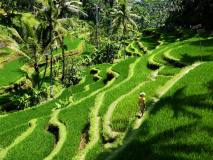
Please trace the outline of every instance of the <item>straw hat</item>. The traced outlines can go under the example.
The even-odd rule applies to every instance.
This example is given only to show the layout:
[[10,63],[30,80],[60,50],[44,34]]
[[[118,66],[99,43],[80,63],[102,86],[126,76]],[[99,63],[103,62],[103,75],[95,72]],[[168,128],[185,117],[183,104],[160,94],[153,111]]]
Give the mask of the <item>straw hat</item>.
[[140,96],[144,95],[145,97],[145,93],[143,92],[139,94],[141,95]]

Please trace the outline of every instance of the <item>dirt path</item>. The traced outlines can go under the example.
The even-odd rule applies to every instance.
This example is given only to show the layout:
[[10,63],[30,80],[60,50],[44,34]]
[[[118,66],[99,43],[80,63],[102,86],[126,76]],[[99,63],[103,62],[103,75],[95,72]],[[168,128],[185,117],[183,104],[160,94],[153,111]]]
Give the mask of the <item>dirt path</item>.
[[[110,126],[110,119],[113,112],[117,104],[123,99],[134,92],[142,86],[147,82],[148,82],[150,81],[146,81],[141,83],[140,84],[128,93],[122,96],[114,102],[110,106],[106,114],[106,117],[104,119],[103,129],[104,131],[102,132],[107,132],[107,135],[110,137],[106,137],[105,136],[106,140],[110,138],[114,138],[113,139],[117,137],[117,136],[121,134],[120,132],[116,132],[112,131],[111,127]],[[155,74],[154,74],[152,75],[157,75]]]
[[149,110],[155,103],[159,101],[162,96],[179,80],[186,74],[191,70],[195,68],[196,67],[202,63],[197,63],[193,65],[189,68],[185,70],[180,74],[171,79],[169,84],[167,84],[166,88],[162,90],[159,94],[158,98],[155,98],[154,101],[146,110],[143,117],[139,119],[135,122],[134,128],[132,132],[119,148],[117,149],[111,154],[110,155],[107,159],[111,159],[113,157],[120,151],[130,142],[133,137],[137,132],[137,131],[141,124],[144,118],[144,117]]

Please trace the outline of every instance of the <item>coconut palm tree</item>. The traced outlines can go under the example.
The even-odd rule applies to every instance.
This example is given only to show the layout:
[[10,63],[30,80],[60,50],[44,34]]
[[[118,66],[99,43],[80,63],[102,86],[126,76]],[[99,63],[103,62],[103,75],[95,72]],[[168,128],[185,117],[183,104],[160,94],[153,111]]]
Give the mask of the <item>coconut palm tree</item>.
[[[68,22],[72,27],[75,26],[75,22],[70,18],[67,18],[67,13],[73,13],[80,14],[78,13],[85,15],[83,16],[87,16],[87,14],[80,10],[81,9],[77,6],[75,5],[82,5],[82,3],[77,1],[74,1],[68,2],[65,0],[58,0],[57,5],[56,7],[60,8],[59,21],[59,22],[63,23],[64,22]],[[62,56],[63,69],[62,70],[62,76],[61,80],[63,81],[64,80],[65,70],[65,56],[64,52],[65,48],[64,41],[64,35],[61,39]]]
[[117,17],[113,20],[112,24],[113,22],[113,28],[114,26],[116,31],[122,24],[122,30],[124,38],[123,37],[124,43],[123,41],[124,49],[124,60],[125,58],[125,34],[128,30],[128,23],[133,26],[133,27],[137,29],[137,26],[133,19],[134,18],[139,18],[141,17],[137,15],[137,12],[133,11],[131,11],[131,6],[130,6],[127,4],[127,0],[120,0],[118,6],[115,7],[112,13],[113,14]]
[[[109,3],[111,10],[112,10],[114,3],[114,1],[117,3],[118,3],[118,0],[109,0],[105,0],[105,4]],[[110,15],[110,19],[111,33],[111,38],[110,36],[111,43],[112,45],[112,14]]]
[[[69,31],[65,29],[62,25],[62,22],[70,23],[72,26],[73,22],[72,20],[68,18],[60,19],[61,8],[57,5],[56,1],[52,0],[37,0],[42,6],[42,8],[37,12],[36,17],[43,23],[39,24],[44,26],[43,28],[45,32],[42,33],[44,33],[43,38],[44,36],[44,43],[43,45],[45,46],[54,39],[54,37],[58,36],[60,34],[66,35],[67,37],[71,39],[72,37],[72,36]],[[50,52],[50,57],[51,55],[50,62],[50,78],[51,76],[50,83],[50,95],[52,98],[52,61],[53,57],[52,53],[53,47]],[[46,41],[45,39],[46,37]]]
[[[6,47],[12,51],[11,54],[14,54],[23,56],[27,58],[27,63],[33,66],[35,66],[34,67],[36,74],[37,82],[38,86],[38,90],[40,89],[42,84],[40,84],[39,71],[39,62],[42,60],[43,56],[49,52],[52,44],[54,44],[52,42],[47,45],[46,48],[42,48],[41,37],[40,35],[42,31],[39,28],[35,29],[32,28],[28,21],[23,21],[22,26],[23,24],[23,33],[24,37],[22,38],[16,29],[12,28],[8,28],[11,33],[15,38],[15,39],[12,38],[8,36],[6,37],[2,37],[1,36],[0,41],[2,41],[8,46]],[[18,42],[22,42],[20,46]]]

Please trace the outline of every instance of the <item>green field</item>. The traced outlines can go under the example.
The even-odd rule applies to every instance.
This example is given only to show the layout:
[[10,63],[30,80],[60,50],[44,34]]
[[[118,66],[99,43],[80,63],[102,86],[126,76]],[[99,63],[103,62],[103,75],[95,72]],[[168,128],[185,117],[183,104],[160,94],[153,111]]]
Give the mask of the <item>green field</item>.
[[212,107],[212,77],[210,75],[212,71],[213,62],[209,63],[204,63],[188,73],[171,88],[149,112],[139,129],[139,131],[131,141],[114,159],[122,158],[123,159],[132,159],[130,158],[138,159],[142,154],[144,158],[149,159],[153,158],[156,159],[212,159],[212,133],[211,118],[213,114]]
[[[211,53],[212,49],[211,44],[213,39],[206,36],[202,36],[203,55],[203,62],[195,63],[200,59],[199,50],[198,37],[190,32],[181,39],[176,39],[172,33],[160,32],[161,36],[157,41],[150,37],[142,37],[139,41],[150,51],[146,54],[141,54],[141,50],[135,40],[126,47],[127,52],[132,54],[125,59],[117,59],[114,64],[104,63],[83,68],[83,78],[79,84],[68,88],[60,89],[58,96],[45,103],[17,112],[0,115],[0,158],[7,159],[56,159],[141,159],[142,154],[145,159],[212,159],[212,118],[213,114],[212,105],[212,86],[213,79],[211,75],[213,66]],[[17,59],[4,65],[4,69],[0,71],[4,78],[0,81],[2,86],[11,84],[21,78],[25,73],[21,72],[21,63]],[[145,92],[146,102],[147,108],[144,117],[140,118],[139,114],[138,97],[141,92]],[[84,42],[75,38],[72,42],[67,39],[64,40],[69,45],[68,50],[73,50],[78,48],[80,44]],[[67,99],[69,102],[68,106],[64,108],[58,108],[57,104]],[[54,55],[61,54],[61,49],[54,51]],[[0,97],[0,100],[6,101],[8,94],[4,97]],[[123,47],[118,53],[123,57]],[[46,82],[49,83],[49,73],[48,71]],[[85,48],[83,50],[83,57],[87,54]],[[87,48],[94,48],[90,43]],[[43,66],[40,71],[44,70]],[[10,70],[11,74],[7,74]]]
[[26,75],[26,71],[25,73],[21,68],[24,64],[23,61],[21,64],[21,59],[19,58],[20,59],[16,59],[4,65],[4,67],[1,71],[0,69],[0,86],[4,86],[9,85],[13,83],[21,78]]
[[[78,48],[82,41],[74,37],[73,38],[72,40],[71,40],[67,38],[64,38],[64,43],[68,46],[67,50],[64,51],[71,51]],[[60,48],[56,50],[54,50],[52,54],[54,55],[61,54],[62,53],[62,49]]]

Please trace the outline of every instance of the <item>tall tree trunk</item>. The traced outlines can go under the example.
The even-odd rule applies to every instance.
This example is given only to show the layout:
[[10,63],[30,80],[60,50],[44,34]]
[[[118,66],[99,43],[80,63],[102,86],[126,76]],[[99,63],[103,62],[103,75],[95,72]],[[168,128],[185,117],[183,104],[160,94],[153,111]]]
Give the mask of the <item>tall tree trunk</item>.
[[[51,50],[50,53],[51,57],[50,64],[50,97],[52,98],[53,97],[52,92],[53,88],[52,83],[52,75],[53,77],[52,72],[52,61],[53,57],[52,52],[52,48],[49,50]],[[52,23],[52,19],[50,19],[50,25],[49,23],[50,27],[50,40],[49,40],[51,44],[52,40],[52,34],[53,28]]]
[[51,57],[50,64],[51,62],[50,66],[51,64],[50,69],[50,97],[52,98],[53,97],[52,92],[53,88],[52,83],[52,76],[53,78],[52,69],[52,61],[53,59],[52,50],[51,48],[50,55],[51,53]]
[[62,41],[61,45],[62,49],[62,61],[63,65],[62,72],[62,80],[61,78],[62,82],[63,82],[65,75],[65,59],[64,46],[64,37],[62,37]]
[[142,37],[143,35],[143,30],[144,18],[142,16],[142,22],[141,20],[142,24]]
[[110,23],[111,27],[111,46],[112,44],[112,13],[111,15]]
[[37,55],[38,54],[34,53],[35,57],[34,55],[35,60],[34,67],[36,74],[38,87],[38,90],[40,90],[40,86],[38,85],[40,84],[39,77],[40,79],[39,74],[39,69],[37,61]]
[[126,28],[125,21],[125,17],[126,15],[124,13],[123,20],[123,31],[124,39],[123,37],[124,41],[123,43],[124,47],[124,59],[126,59],[125,54],[125,32]]
[[96,4],[96,47],[98,50],[98,8]]
[[34,1],[34,16],[35,14],[35,0]]
[[124,43],[123,41],[124,49],[124,59],[126,59],[125,54],[125,28],[123,32],[124,36]]
[[42,86],[46,73],[48,62],[48,55],[46,55],[46,61],[44,74],[40,85],[39,88],[39,90]]
[[88,56],[88,52],[87,39],[87,33],[86,29],[86,25],[85,23],[85,27],[86,37],[86,48],[87,54]]

